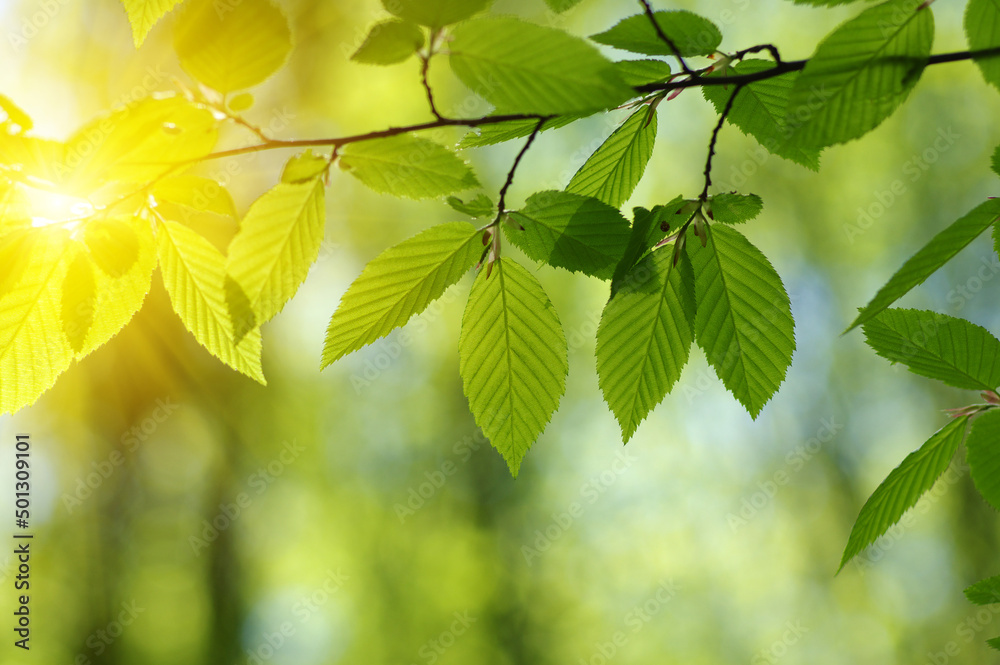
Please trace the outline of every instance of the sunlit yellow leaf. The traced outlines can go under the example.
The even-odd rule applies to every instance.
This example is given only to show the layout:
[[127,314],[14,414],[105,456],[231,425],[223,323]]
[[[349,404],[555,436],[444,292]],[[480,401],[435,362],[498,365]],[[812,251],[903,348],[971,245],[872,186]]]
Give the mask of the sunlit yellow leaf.
[[[100,269],[94,271],[97,293],[95,308],[95,319],[77,356],[82,358],[112,338],[128,323],[140,308],[149,290],[156,261],[155,243],[148,221],[138,216],[130,217],[111,218],[115,222],[127,225],[132,231],[137,242],[137,257],[126,270],[115,277]],[[117,265],[123,265],[124,261],[120,261]]]
[[238,214],[231,196],[225,187],[212,179],[189,175],[167,177],[155,186],[153,193],[157,206],[157,213],[164,219],[184,224],[205,238],[224,254],[238,229]]
[[126,10],[132,29],[135,44],[137,48],[141,45],[149,31],[158,20],[182,0],[122,0],[123,5]]
[[73,243],[65,229],[53,228],[35,230],[36,238],[27,260],[26,268],[17,283],[0,293],[0,412],[12,413],[33,402],[53,384],[58,376],[68,368],[73,358],[73,351],[60,323],[62,285],[72,253]]
[[84,242],[97,266],[111,277],[121,277],[134,265],[138,258],[139,250],[139,240],[131,225],[119,219],[110,218],[94,220],[86,224],[83,235]]
[[70,263],[63,284],[60,314],[64,333],[75,352],[79,352],[94,321],[95,308],[97,297],[93,263],[85,252],[78,252]]
[[292,48],[291,34],[287,19],[281,10],[268,0],[192,0],[185,7],[175,23],[174,46],[183,68],[195,79],[220,92],[228,92],[248,88],[262,82],[283,65]]
[[261,336],[259,328],[249,331],[236,345],[233,341],[230,318],[223,289],[225,274],[225,257],[203,237],[184,225],[173,221],[165,221],[159,225],[157,240],[162,278],[172,304],[185,326],[204,347],[228,366],[262,383],[266,383],[261,369]]

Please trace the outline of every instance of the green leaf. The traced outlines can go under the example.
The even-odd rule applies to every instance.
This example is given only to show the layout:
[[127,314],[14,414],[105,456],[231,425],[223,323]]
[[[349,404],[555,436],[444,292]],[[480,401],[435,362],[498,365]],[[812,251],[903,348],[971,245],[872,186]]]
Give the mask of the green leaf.
[[383,7],[391,13],[403,19],[433,28],[438,28],[455,23],[471,16],[483,10],[490,4],[492,0],[382,0]]
[[313,154],[311,150],[306,150],[305,152],[292,157],[286,164],[282,172],[281,181],[287,183],[299,183],[322,177],[326,172],[330,162],[326,157]]
[[63,330],[74,352],[81,351],[88,332],[93,324],[97,297],[93,265],[85,252],[78,252],[69,265],[63,280],[63,285],[60,316]]
[[570,9],[580,3],[582,0],[545,0],[546,5],[554,12],[558,13],[562,13]]
[[991,161],[991,169],[995,174],[1000,175],[1000,145],[995,150],[992,156]]
[[628,222],[621,215],[618,210],[596,199],[566,192],[544,191],[532,195],[521,210],[508,213],[511,220],[523,226],[525,230],[517,230],[508,225],[503,228],[509,240],[524,251],[530,258],[572,271],[578,271],[604,279],[610,278],[625,249],[630,232]]
[[582,40],[557,29],[538,25],[513,18],[492,17],[472,20],[455,27],[449,50],[452,71],[472,90],[494,105],[499,112],[550,115],[602,110],[617,106],[632,96],[634,92],[620,78],[612,64],[593,47]]
[[[769,152],[814,170],[819,169],[819,150],[787,144],[787,139],[791,131],[786,121],[785,113],[791,91],[800,72],[792,72],[755,82],[743,87],[732,106],[726,120],[737,127],[744,133],[753,137]],[[717,112],[721,114],[734,90],[732,86],[709,85],[701,87],[704,97],[713,104]],[[759,59],[747,59],[729,68],[728,72],[719,71],[716,75],[747,75],[774,68],[774,63]]]
[[1000,383],[1000,341],[984,328],[963,319],[927,311],[907,309],[886,309],[866,323],[863,328],[867,343],[881,356],[893,362],[901,362],[916,374],[941,381],[955,387],[973,390],[994,390]]
[[643,175],[646,165],[652,154],[657,130],[657,120],[655,110],[642,106],[611,134],[607,140],[591,155],[573,177],[567,187],[566,191],[596,198],[616,208],[620,208],[631,195]]
[[139,258],[139,239],[131,223],[120,219],[110,218],[108,219],[96,219],[86,224],[83,230],[82,239],[95,263],[104,273],[113,278],[117,278],[127,273]]
[[163,16],[174,8],[182,0],[121,0],[127,13],[132,29],[135,47],[139,48],[142,44],[149,31]]
[[[66,230],[48,227],[37,231],[21,278],[0,294],[0,413],[12,413],[30,404],[55,383],[57,377],[68,368],[74,357],[74,351],[60,324],[63,284],[69,264],[73,257],[73,244]],[[0,248],[17,239],[6,235],[0,242]]]
[[909,259],[903,265],[876,294],[872,300],[864,307],[846,331],[847,332],[869,320],[925,280],[983,232],[1000,216],[1000,199],[989,199],[933,237],[928,243]]
[[[459,148],[483,147],[525,137],[531,134],[537,125],[537,119],[517,119],[483,125],[465,135],[459,144]],[[579,113],[562,115],[547,120],[543,123],[541,131],[562,127],[591,114],[589,113]]]
[[934,36],[934,17],[923,0],[890,0],[868,9],[839,27],[826,37],[795,82],[790,97],[786,117],[790,119],[790,143],[806,148],[820,148],[857,138],[872,130],[893,113],[917,83],[929,56]]
[[476,218],[480,218],[489,217],[493,215],[496,209],[496,205],[489,196],[479,192],[473,199],[465,201],[453,196],[447,197],[446,202],[451,208],[460,213]]
[[633,213],[634,219],[624,254],[616,266],[612,277],[611,296],[615,295],[627,273],[660,241],[667,235],[661,228],[662,221],[675,226],[683,223],[683,219],[675,223],[676,214],[688,203],[682,196],[678,196],[665,205],[658,205],[650,210],[640,207],[634,208]]
[[274,316],[295,293],[318,255],[324,232],[325,214],[323,181],[314,180],[296,184],[282,183],[265,193],[252,204],[229,247],[227,273],[242,290],[248,302],[241,302],[242,298],[228,297],[236,341]]
[[[196,159],[210,153],[217,141],[217,122],[207,108],[192,103],[177,95],[164,97],[150,97],[114,110],[91,121],[74,133],[66,143],[64,155],[55,167],[57,173],[65,174],[66,190],[86,197],[112,180],[130,183],[146,183],[175,170],[178,163]],[[50,181],[59,183],[63,178]]]
[[758,216],[763,207],[762,199],[756,194],[744,195],[733,192],[731,193],[721,193],[711,197],[711,207],[712,217],[715,221],[726,224],[739,224],[753,219]]
[[229,244],[238,231],[238,216],[233,199],[227,189],[215,180],[191,175],[181,175],[163,179],[153,188],[153,195],[157,203],[156,210],[160,218],[184,224],[205,238],[223,254],[227,253]]
[[[694,56],[707,55],[715,52],[723,39],[721,33],[713,22],[689,11],[678,10],[676,11],[658,11],[654,14],[661,29],[676,45],[682,56]],[[623,20],[605,32],[591,36],[591,39],[599,43],[628,51],[650,55],[670,56],[675,55],[669,45],[660,38],[646,14],[637,14]]]
[[851,532],[838,570],[882,535],[931,488],[948,466],[963,437],[968,417],[963,417],[951,421],[932,436],[917,450],[908,455],[899,466],[894,469],[878,487],[863,506]]
[[618,290],[605,307],[597,332],[596,358],[599,384],[605,399],[620,424],[624,442],[628,442],[639,425],[675,384],[688,358],[694,335],[692,325],[695,314],[695,301],[690,263],[682,252],[675,267],[673,261],[674,249],[672,245],[649,254],[627,274]]
[[455,222],[435,226],[383,252],[369,263],[348,289],[329,323],[320,368],[328,366],[340,358],[373,342],[406,323],[411,317],[421,312],[461,278],[476,262],[481,253],[480,234],[473,225],[466,222]]
[[[84,223],[82,236],[85,244],[98,269],[94,271],[96,298],[94,320],[75,356],[78,360],[106,343],[124,327],[141,307],[151,285],[153,272],[156,267],[156,248],[149,222],[143,215],[91,219]],[[99,259],[100,253],[95,253],[95,248],[104,242],[103,251],[108,252],[117,250],[123,255],[114,259],[107,255]],[[99,233],[92,232],[91,225],[103,230]],[[133,250],[132,241],[136,243]]]
[[665,82],[671,76],[671,69],[669,64],[660,60],[642,59],[640,60],[627,60],[614,62],[613,64],[619,75],[626,84],[634,87],[654,83]]
[[236,2],[220,2],[216,0],[189,0],[174,23],[174,46],[184,70],[195,79],[211,88],[224,93],[252,87],[262,82],[283,66],[292,49],[291,31],[285,13],[269,0],[240,0]]
[[970,474],[978,491],[993,508],[1000,510],[1000,411],[993,409],[978,416],[974,421],[966,442],[967,461],[970,468]]
[[452,152],[438,143],[406,134],[394,137],[350,144],[342,149],[339,163],[341,167],[375,191],[414,199],[431,198],[480,186],[476,176],[465,162]]
[[474,284],[463,317],[459,344],[461,373],[464,389],[477,424],[506,461],[512,474],[516,477],[522,460],[528,449],[542,432],[556,409],[563,394],[568,371],[567,344],[557,313],[538,281],[525,268],[504,256],[495,265],[491,275],[485,270],[480,271]]
[[163,221],[158,228],[158,253],[162,279],[174,309],[185,326],[202,346],[226,365],[262,384],[266,384],[261,367],[261,334],[259,328],[249,331],[238,343],[234,342],[231,322],[224,289],[226,257],[206,239],[187,226],[173,221]]
[[696,340],[725,386],[755,419],[783,381],[795,347],[794,324],[790,310],[790,303],[779,276],[765,256],[740,233],[727,225],[707,226],[705,248],[693,241],[687,246],[694,268],[698,308],[695,322]]
[[389,20],[375,24],[370,30],[365,40],[356,52],[351,56],[351,60],[368,64],[387,65],[402,62],[408,59],[424,45],[424,34],[417,24],[408,21],[398,20]]
[[980,581],[966,588],[964,592],[968,600],[974,604],[979,605],[986,605],[1000,603],[1000,576],[995,576]]
[[[970,50],[975,51],[1000,47],[1000,0],[969,0],[966,9],[964,20],[964,26]],[[985,80],[995,87],[1000,88],[1000,56],[995,55],[987,57],[974,59],[980,69]]]

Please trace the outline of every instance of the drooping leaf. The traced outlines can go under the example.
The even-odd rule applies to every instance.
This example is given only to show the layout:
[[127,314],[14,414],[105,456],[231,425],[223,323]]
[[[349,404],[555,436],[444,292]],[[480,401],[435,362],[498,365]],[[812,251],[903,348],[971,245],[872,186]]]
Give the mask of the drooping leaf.
[[433,28],[438,28],[458,22],[484,10],[493,0],[382,0],[383,7],[392,14],[406,20]]
[[907,456],[899,466],[894,469],[878,487],[863,506],[850,534],[839,569],[882,535],[903,516],[936,481],[947,468],[964,435],[967,416],[953,420],[933,435],[917,450]]
[[633,87],[666,81],[671,76],[671,69],[669,64],[661,60],[647,59],[627,60],[614,62],[613,64],[619,75],[626,84]]
[[625,249],[630,232],[628,223],[615,208],[593,198],[560,191],[543,191],[532,195],[521,210],[509,213],[511,220],[523,226],[524,230],[513,229],[510,224],[503,227],[509,240],[522,249],[530,258],[573,271],[578,271],[604,279],[610,278]]
[[932,14],[924,0],[889,0],[863,11],[860,15],[840,26],[824,39],[795,82],[789,100],[787,115],[791,144],[807,148],[821,148],[860,137],[877,126],[894,112],[916,84],[927,62],[933,42],[934,22]]
[[668,234],[662,230],[661,223],[672,224],[676,227],[684,223],[684,219],[675,220],[676,215],[687,202],[682,196],[677,196],[667,204],[655,206],[650,210],[640,207],[634,208],[633,213],[634,218],[625,250],[613,273],[611,289],[611,295],[614,296],[628,272],[659,242]]
[[936,235],[928,243],[909,259],[902,266],[877,293],[858,315],[847,330],[847,332],[869,320],[925,280],[983,232],[1000,216],[1000,199],[989,199]]
[[756,194],[744,195],[733,192],[717,194],[711,198],[711,212],[714,220],[725,224],[740,224],[753,219],[758,216],[763,207],[762,199]]
[[[969,0],[966,9],[964,20],[964,26],[970,50],[975,51],[1000,47],[1000,0]],[[1000,88],[1000,55],[974,59],[980,69],[985,80],[995,87]]]
[[350,58],[355,61],[369,64],[386,65],[402,62],[414,55],[424,45],[424,34],[416,23],[402,20],[389,20],[375,24],[370,30],[364,42]]
[[[660,28],[673,42],[680,52],[681,57],[707,55],[715,52],[723,39],[721,33],[714,23],[694,13],[683,10],[674,11],[656,11],[654,15]],[[621,21],[607,31],[591,36],[592,41],[628,51],[650,55],[670,56],[675,54],[667,43],[660,38],[646,14],[636,14]]]
[[166,178],[157,183],[153,190],[157,214],[163,219],[183,224],[205,238],[223,254],[227,252],[229,244],[238,230],[238,214],[233,200],[227,189],[221,184],[212,179],[190,175],[181,175]]
[[60,315],[63,331],[75,353],[81,351],[88,332],[93,324],[97,297],[94,268],[87,254],[83,252],[77,252],[75,257],[70,263],[63,281]]
[[232,325],[224,291],[226,257],[206,239],[184,224],[168,220],[159,225],[157,237],[159,262],[162,278],[173,307],[186,327],[200,344],[214,356],[233,369],[261,383],[266,384],[261,367],[261,334],[259,328],[249,331],[238,343],[234,342]]
[[[153,272],[157,264],[155,243],[148,219],[142,216],[122,214],[118,217],[113,216],[103,219],[94,219],[86,222],[83,239],[98,269],[93,271],[97,298],[94,307],[94,320],[88,331],[81,347],[76,354],[77,360],[84,357],[110,340],[129,322],[140,309],[151,286]],[[90,228],[91,224],[105,230],[116,229],[106,236],[101,233],[93,234]],[[105,254],[99,261],[93,247],[102,245]],[[106,244],[92,242],[95,238],[102,238]],[[131,241],[135,239],[135,255],[133,255]],[[122,256],[112,257],[111,252],[121,252]]]
[[459,344],[461,373],[464,389],[477,424],[506,461],[515,478],[524,455],[544,429],[563,395],[568,371],[567,344],[557,313],[538,281],[524,267],[503,256],[489,275],[482,269],[474,283],[463,318]]
[[446,203],[453,209],[458,212],[475,218],[490,217],[496,212],[496,204],[486,194],[480,193],[468,201],[464,201],[456,197],[451,196],[446,199]]
[[155,23],[178,4],[182,0],[121,0],[127,13],[132,29],[135,47],[140,47],[149,31]]
[[474,226],[466,222],[455,222],[435,226],[383,252],[369,263],[345,293],[328,326],[321,365],[323,369],[340,358],[373,342],[406,323],[411,317],[421,312],[455,283],[475,264],[482,251],[479,234]]
[[755,419],[783,381],[795,348],[794,327],[789,300],[779,276],[764,255],[739,232],[725,225],[712,225],[706,230],[707,242],[704,248],[691,237],[688,246],[694,268],[698,308],[695,320],[695,338],[724,385]]
[[189,0],[174,23],[174,47],[180,59],[181,65],[189,75],[211,88],[224,93],[248,88],[263,82],[284,64],[292,48],[291,33],[285,13],[269,0],[245,0],[221,2],[217,0]]
[[1000,145],[995,150],[992,156],[991,161],[991,169],[995,174],[1000,175]]
[[39,240],[40,234],[33,230],[29,227],[12,229],[0,236],[0,295],[12,290],[21,280],[29,266],[34,247]]
[[72,241],[64,230],[50,227],[38,231],[20,279],[0,295],[0,413],[12,413],[32,403],[55,383],[57,377],[68,368],[75,354],[60,322],[63,281],[73,254]]
[[[727,121],[737,127],[746,134],[752,136],[769,152],[814,170],[819,168],[819,149],[805,148],[786,142],[791,131],[785,115],[789,97],[799,72],[791,72],[745,85],[740,91],[727,117]],[[750,58],[731,66],[727,72],[720,72],[716,75],[734,76],[752,74],[773,68],[774,63],[759,59]],[[735,91],[734,86],[707,85],[702,87],[703,96],[721,113],[729,99]]]
[[596,198],[615,208],[620,208],[631,195],[643,175],[647,163],[652,154],[657,130],[656,112],[642,106],[611,134],[607,140],[591,155],[573,177],[567,187],[566,191]]
[[322,177],[328,168],[329,161],[325,156],[315,155],[310,149],[305,152],[294,156],[285,164],[281,176],[281,181],[285,183],[300,183]]
[[633,95],[632,89],[621,80],[612,64],[593,47],[582,40],[557,29],[538,25],[513,18],[492,17],[472,20],[456,26],[449,49],[452,71],[472,90],[494,105],[499,112],[553,115],[601,110],[615,107]]
[[95,263],[104,273],[113,278],[121,277],[131,269],[139,257],[139,239],[133,226],[128,220],[112,218],[94,219],[84,226],[83,241]]
[[606,401],[620,424],[624,442],[628,442],[639,425],[675,384],[688,358],[694,335],[692,325],[695,314],[693,279],[690,263],[682,253],[675,267],[673,259],[675,248],[671,245],[651,253],[627,274],[618,290],[605,307],[597,332],[596,360],[600,387]]
[[451,151],[438,143],[409,135],[402,135],[394,137],[350,144],[342,148],[339,165],[374,191],[415,199],[430,198],[445,195],[479,186],[476,176],[466,163]]
[[325,217],[324,186],[320,179],[296,184],[281,183],[262,195],[250,207],[229,247],[226,270],[228,276],[239,286],[247,301],[229,297],[230,314],[234,328],[234,338],[238,342],[249,332],[272,318],[296,292],[318,255],[324,232]]
[[[532,133],[537,125],[537,119],[517,119],[483,125],[465,135],[459,144],[458,148],[484,147],[528,136]],[[544,122],[541,131],[562,127],[589,115],[589,113],[578,113],[557,116]]]
[[87,123],[72,135],[65,145],[65,154],[61,156],[57,170],[66,174],[66,187],[85,197],[111,180],[131,183],[145,183],[165,174],[179,163],[209,154],[217,141],[217,124],[210,111],[176,96],[149,98],[116,109]]
[[964,319],[927,311],[908,309],[886,309],[866,323],[863,328],[867,343],[881,356],[893,362],[903,363],[914,373],[960,388],[975,390],[992,390],[1000,386],[1000,341],[987,330]]
[[993,508],[1000,510],[1000,411],[993,409],[980,415],[974,420],[966,442],[967,461],[970,469],[970,474],[978,491]]
[[966,588],[964,592],[968,600],[974,604],[979,605],[986,605],[1000,603],[1000,576],[995,576],[982,580]]

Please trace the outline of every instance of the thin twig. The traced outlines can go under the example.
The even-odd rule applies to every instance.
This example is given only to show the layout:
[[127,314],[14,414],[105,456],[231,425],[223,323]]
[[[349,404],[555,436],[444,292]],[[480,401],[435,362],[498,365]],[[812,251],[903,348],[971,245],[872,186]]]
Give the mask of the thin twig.
[[709,145],[709,149],[704,172],[705,182],[700,198],[704,202],[708,197],[708,192],[711,185],[711,172],[713,159],[719,134],[724,123],[733,106],[735,99],[742,89],[744,85],[740,84],[735,87],[732,94],[727,101],[713,130]]
[[534,129],[517,155],[507,175],[506,180],[499,193],[497,208],[498,208],[497,216],[491,226],[498,226],[505,211],[505,198],[508,190],[512,184],[515,173],[521,161],[534,141],[536,137],[540,132],[545,122],[552,117],[548,116],[539,119]]
[[429,83],[428,77],[430,61],[430,55],[423,55],[422,53],[420,57],[422,62],[421,69],[421,77],[422,85],[425,91],[431,113],[439,120],[444,120],[444,118],[437,109],[432,90]]
[[645,12],[658,36],[663,42],[667,44],[677,59],[684,73],[696,77],[696,73],[688,66],[677,45],[663,30],[655,18],[655,14],[648,0],[639,0],[643,7]]
[[734,59],[741,60],[748,55],[761,52],[762,51],[767,51],[771,56],[775,63],[780,65],[783,62],[777,47],[771,44],[760,44],[736,52],[733,56]]

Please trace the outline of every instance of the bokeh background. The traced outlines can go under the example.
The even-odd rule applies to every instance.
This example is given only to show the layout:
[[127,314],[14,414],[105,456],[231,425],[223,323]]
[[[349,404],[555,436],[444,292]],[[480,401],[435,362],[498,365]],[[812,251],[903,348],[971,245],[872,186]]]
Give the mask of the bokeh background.
[[[983,640],[1000,633],[999,609],[968,605],[961,588],[1000,569],[996,515],[975,493],[960,459],[908,519],[835,577],[851,525],[865,499],[890,470],[948,420],[941,410],[977,401],[977,396],[910,375],[867,351],[859,331],[839,336],[854,312],[914,249],[998,188],[987,161],[999,138],[1000,98],[966,62],[929,68],[908,104],[865,140],[827,150],[819,174],[770,156],[730,126],[722,132],[714,179],[722,187],[761,194],[766,211],[744,230],[774,262],[791,296],[799,344],[785,384],[756,422],[728,395],[696,349],[680,383],[626,446],[599,393],[593,360],[594,334],[607,291],[601,282],[544,267],[536,271],[561,315],[570,345],[570,378],[561,407],[514,479],[476,428],[462,394],[456,347],[469,276],[424,317],[425,332],[402,341],[398,333],[319,372],[324,326],[350,281],[381,249],[456,215],[441,202],[409,202],[375,194],[349,178],[335,176],[328,190],[326,237],[320,259],[295,299],[265,329],[265,389],[213,361],[174,317],[157,278],[140,315],[108,345],[74,367],[34,407],[0,419],[0,514],[12,516],[14,432],[33,434],[34,520],[31,652],[21,652],[1,620],[0,662],[69,664],[545,664],[752,663],[864,664],[996,662]],[[60,138],[105,108],[185,80],[170,47],[170,16],[136,53],[124,12],[116,0],[0,0],[0,89],[34,116],[38,133]],[[283,0],[298,44],[287,67],[258,90],[249,117],[282,138],[332,136],[427,119],[416,61],[381,69],[347,61],[371,24],[385,15],[377,2]],[[695,9],[721,26],[727,51],[769,40],[789,59],[807,57],[824,34],[860,8],[813,9],[778,0],[670,1],[657,7]],[[699,191],[708,137],[716,117],[696,90],[662,105],[656,151],[629,205],[651,205]],[[1000,266],[985,236],[902,302],[965,317],[1000,333]],[[515,206],[537,189],[562,187],[624,112],[543,134],[527,157],[507,200]],[[550,14],[541,0],[497,0],[495,8],[587,36],[638,10],[638,3],[586,0],[565,15]],[[229,183],[241,209],[276,181],[288,153],[274,152],[201,166],[201,173]],[[443,57],[431,71],[442,109],[449,115],[476,115],[489,110],[451,78]],[[495,195],[519,143],[469,151],[488,193]],[[960,2],[939,2],[935,51],[964,50]],[[0,554],[0,612],[12,626],[14,561]],[[462,135],[455,130],[434,137],[451,145]],[[234,129],[223,140],[236,146],[247,139]]]

